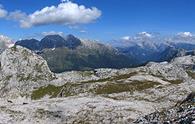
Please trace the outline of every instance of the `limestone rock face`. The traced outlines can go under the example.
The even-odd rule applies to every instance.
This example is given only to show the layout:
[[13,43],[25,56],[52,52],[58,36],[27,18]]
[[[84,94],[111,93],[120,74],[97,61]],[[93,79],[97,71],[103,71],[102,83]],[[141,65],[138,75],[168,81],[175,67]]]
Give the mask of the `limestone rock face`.
[[0,57],[1,66],[0,71],[0,123],[20,124],[23,123],[54,124],[65,123],[69,124],[76,123],[82,123],[97,124],[101,123],[110,124],[132,123],[138,118],[153,113],[157,110],[160,111],[172,107],[178,102],[183,100],[189,93],[195,89],[194,56],[187,56],[176,58],[170,62],[156,63],[151,62],[145,66],[136,68],[116,69],[109,69],[104,68],[91,71],[73,71],[56,74],[51,72],[48,67],[46,62],[43,58],[29,50],[19,46],[15,46],[4,51]]
[[174,80],[179,79],[183,79],[188,78],[188,75],[185,70],[181,67],[180,67],[175,63],[154,63],[152,62],[148,64],[145,69],[149,72],[149,74],[157,76],[164,77],[166,79]]
[[15,46],[13,47],[8,49],[3,52],[0,57],[1,67],[0,74],[1,72],[0,88],[1,96],[9,95],[7,94],[8,92],[11,96],[14,95],[22,94],[27,91],[31,91],[34,88],[49,84],[47,83],[54,78],[54,74],[50,71],[45,60],[41,57],[27,49],[20,46]]

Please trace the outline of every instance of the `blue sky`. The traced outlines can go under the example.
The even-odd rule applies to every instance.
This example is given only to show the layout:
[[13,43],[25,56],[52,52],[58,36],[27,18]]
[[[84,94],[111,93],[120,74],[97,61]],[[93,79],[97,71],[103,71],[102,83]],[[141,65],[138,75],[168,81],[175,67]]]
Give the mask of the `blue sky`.
[[[57,6],[62,2],[58,0],[1,0],[0,3],[2,7],[0,8],[7,12],[7,16],[1,17],[0,20],[0,34],[6,35],[14,39],[29,37],[35,37],[40,36],[42,32],[62,32],[65,34],[73,34],[79,37],[93,39],[102,40],[107,41],[105,40],[117,39],[124,36],[136,34],[136,33],[145,31],[148,32],[158,32],[162,34],[171,34],[188,31],[189,32],[195,32],[195,1],[193,0],[75,0],[71,2],[78,5],[84,5],[85,9],[89,9],[93,11],[90,16],[91,18],[87,20],[83,20],[83,15],[78,15],[82,17],[78,19],[84,22],[79,24],[78,20],[75,20],[68,21],[68,23],[72,23],[74,21],[74,24],[66,24],[68,19],[64,22],[60,21],[56,22],[55,21],[49,22],[43,24],[43,22],[39,23],[31,22],[27,28],[21,27],[21,18],[13,19],[13,17],[7,17],[11,12],[15,12],[16,10],[20,10],[20,13],[25,13],[26,15],[22,18],[27,18],[29,15],[46,7]],[[91,6],[92,7],[96,7],[98,11],[92,10]],[[28,19],[26,22],[28,23]]]

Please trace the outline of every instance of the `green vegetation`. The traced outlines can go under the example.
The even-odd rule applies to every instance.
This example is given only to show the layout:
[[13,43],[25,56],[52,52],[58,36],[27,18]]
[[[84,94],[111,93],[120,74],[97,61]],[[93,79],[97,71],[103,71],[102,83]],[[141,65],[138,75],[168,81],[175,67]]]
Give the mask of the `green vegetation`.
[[62,95],[66,97],[69,96],[70,96],[77,94],[74,92],[74,87],[75,89],[78,85],[79,87],[79,84],[69,84],[69,83],[62,86],[59,86],[49,85],[45,87],[41,87],[38,89],[33,91],[31,95],[31,98],[37,100],[35,99],[39,99],[45,96],[45,95],[49,95],[51,97],[49,98],[54,98],[58,96],[58,95],[63,89],[63,93]]
[[131,72],[133,73],[124,74],[111,77],[101,79],[97,80],[84,81],[80,83],[83,83],[81,84],[86,83],[91,83],[102,82],[111,81],[115,81],[129,78],[132,76],[136,75],[138,73],[136,72]]
[[75,70],[82,70],[80,71],[86,70],[90,70],[98,68],[118,68],[129,67],[133,66],[130,64],[133,63],[132,59],[123,55],[116,54],[114,51],[108,49],[108,48],[101,46],[104,48],[98,49],[92,49],[88,48],[80,47],[76,49],[60,48],[56,48],[55,50],[45,49],[41,55],[47,62],[49,67],[51,70],[52,71],[58,73],[66,71]]
[[137,72],[131,72],[131,73],[119,75],[118,76],[114,76],[113,79],[112,77],[110,81],[114,81],[124,79],[131,78],[129,77],[133,76],[137,74]]
[[48,95],[52,97],[57,97],[57,96],[62,88],[63,88],[63,86],[59,87],[53,85],[49,85],[45,87],[40,87],[40,88],[34,91],[33,92],[31,96],[32,99],[39,99],[45,96],[46,95]]
[[141,91],[146,89],[151,88],[157,85],[158,85],[160,84],[156,82],[146,81],[135,81],[131,83],[108,83],[105,85],[96,89],[95,93],[98,94],[110,94],[115,93],[126,92]]
[[162,80],[170,83],[173,84],[180,84],[184,81],[181,79],[171,80],[164,79]]
[[[154,85],[152,84],[155,82],[134,82],[131,84],[121,84],[123,83],[117,84],[113,84],[110,82],[115,82],[115,81],[128,78],[136,74],[135,72],[132,73],[115,76],[113,77],[96,80],[84,81],[77,84],[72,84],[68,83],[62,86],[59,86],[49,85],[45,87],[41,87],[38,89],[33,91],[32,95],[31,96],[32,99],[39,99],[45,96],[45,95],[49,95],[52,98],[57,96],[62,90],[63,88],[63,96],[70,96],[75,95],[79,93],[81,93],[85,91],[94,92],[95,90],[95,93],[100,94],[101,90],[103,90],[103,93],[105,89],[106,91],[108,87],[108,92],[110,93],[116,91],[114,92],[132,91],[137,89],[139,90],[143,89],[143,87],[147,88]],[[107,82],[106,86],[102,86],[104,87],[103,89],[99,88],[97,90],[95,89],[87,89],[89,88],[82,89],[85,84],[87,87],[93,83],[97,83],[95,82]],[[20,79],[20,81],[25,80],[25,81],[31,78],[29,77],[27,77],[25,78],[21,76]],[[88,73],[86,71],[86,74],[90,74],[92,72]]]
[[180,79],[176,79],[178,80],[170,80],[168,81],[172,84],[180,84],[184,81]]
[[82,84],[92,83],[101,82],[105,82],[110,80],[110,78],[104,78],[102,79],[94,80],[84,81],[80,83]]

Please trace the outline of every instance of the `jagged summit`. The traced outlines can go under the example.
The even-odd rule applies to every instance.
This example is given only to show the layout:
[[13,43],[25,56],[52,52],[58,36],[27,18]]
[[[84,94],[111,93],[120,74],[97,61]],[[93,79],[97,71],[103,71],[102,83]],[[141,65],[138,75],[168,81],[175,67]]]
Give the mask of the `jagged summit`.
[[48,35],[46,36],[40,41],[39,46],[41,50],[47,48],[54,48],[65,47],[67,45],[65,39],[59,35]]
[[79,39],[74,36],[70,34],[65,37],[61,36],[56,34],[57,35],[48,35],[44,37],[44,38],[39,41],[35,39],[32,39],[28,40],[30,39],[18,41],[14,44],[19,45],[25,47],[31,50],[40,50],[52,48],[61,48],[66,47],[72,49],[74,49],[80,45],[81,45],[81,43],[80,39]]
[[67,42],[68,49],[69,48],[74,49],[79,46],[81,45],[81,40],[73,35],[71,34],[70,34],[66,36],[65,39]]
[[27,48],[31,50],[39,50],[40,49],[39,44],[40,41],[39,41],[35,39],[27,39],[25,40],[21,40],[16,42],[15,45],[25,46]]
[[48,35],[46,36],[41,40],[39,46],[40,44],[40,48],[41,50],[47,48],[61,48],[66,47],[72,49],[74,49],[80,45],[81,43],[80,39],[79,39],[74,36],[70,34],[65,37],[63,37],[59,35]]

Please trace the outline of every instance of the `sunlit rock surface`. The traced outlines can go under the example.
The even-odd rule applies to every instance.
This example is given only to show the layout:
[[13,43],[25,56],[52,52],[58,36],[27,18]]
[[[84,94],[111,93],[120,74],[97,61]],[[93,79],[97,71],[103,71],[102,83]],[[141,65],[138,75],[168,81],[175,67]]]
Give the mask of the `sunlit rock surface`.
[[[24,123],[57,124],[66,123],[70,124],[75,123],[88,123],[92,124],[105,123],[105,124],[114,123],[118,124],[135,122],[136,119],[150,114],[173,106],[180,101],[182,101],[190,93],[195,89],[195,74],[193,68],[194,62],[194,56],[186,56],[175,59],[169,63],[165,62],[161,63],[154,63],[152,62],[142,67],[127,69],[97,69],[93,71],[74,71],[55,74],[50,71],[45,60],[41,57],[27,49],[17,46],[8,49],[2,53],[0,59],[1,63],[0,90],[0,123],[22,124]],[[186,66],[190,66],[190,68],[186,68]]]

